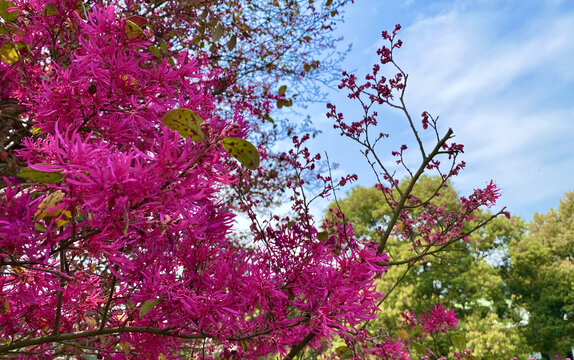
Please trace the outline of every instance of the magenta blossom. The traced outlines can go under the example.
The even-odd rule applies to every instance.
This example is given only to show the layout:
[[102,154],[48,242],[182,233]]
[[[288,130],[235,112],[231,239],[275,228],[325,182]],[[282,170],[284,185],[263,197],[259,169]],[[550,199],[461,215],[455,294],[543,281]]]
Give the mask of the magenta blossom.
[[434,310],[431,310],[429,314],[423,314],[419,316],[421,324],[420,328],[425,330],[425,335],[429,333],[435,333],[442,332],[448,335],[447,331],[452,329],[456,329],[458,321],[454,309],[448,311],[442,307],[440,303],[434,305]]

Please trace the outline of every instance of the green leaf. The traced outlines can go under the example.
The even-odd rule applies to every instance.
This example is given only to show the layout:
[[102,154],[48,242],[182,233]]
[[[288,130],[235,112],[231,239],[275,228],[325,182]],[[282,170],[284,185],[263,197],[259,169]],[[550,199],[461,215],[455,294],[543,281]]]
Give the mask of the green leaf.
[[58,15],[58,11],[57,10],[53,4],[47,4],[42,10],[41,14],[44,16],[56,16]]
[[329,236],[328,232],[326,231],[321,231],[323,232],[319,232],[317,235],[318,240],[323,241],[324,241],[328,240]]
[[480,358],[476,356],[469,354],[468,355],[464,355],[463,358],[466,360],[479,360]]
[[247,168],[253,170],[257,169],[259,167],[260,161],[259,153],[254,145],[247,141],[242,139],[231,137],[223,139],[222,143],[224,148],[231,156],[235,158],[243,165]]
[[158,47],[154,45],[150,45],[148,48],[148,49],[155,57],[160,58],[161,58],[161,54],[159,49]]
[[0,1],[0,17],[4,19],[4,20],[8,22],[13,21],[16,19],[16,14],[19,12],[9,12],[5,9],[12,7],[15,7],[15,4],[11,1]]
[[126,20],[125,23],[125,32],[128,38],[133,40],[145,38],[145,35],[142,29],[136,24],[132,21],[130,20]]
[[451,335],[450,338],[452,343],[457,349],[461,351],[466,349],[466,339],[464,336],[460,335]]
[[63,176],[61,172],[44,172],[40,171],[30,168],[26,167],[21,169],[17,174],[18,177],[23,178],[29,179],[37,182],[44,183],[55,183],[61,180]]
[[167,55],[168,51],[168,45],[165,41],[161,41],[160,43],[160,47],[163,54],[166,55]]
[[278,95],[282,96],[285,95],[287,88],[287,87],[288,86],[284,85],[280,87],[278,91]]
[[156,299],[152,300],[146,300],[142,305],[140,308],[139,312],[140,318],[142,318],[148,313],[159,303],[159,299]]
[[274,120],[271,118],[269,114],[265,114],[263,118],[264,118],[264,120],[268,121],[274,124]]
[[15,63],[19,60],[19,55],[17,50],[13,43],[8,42],[3,44],[0,48],[0,59],[6,63],[10,64]]
[[421,354],[425,354],[427,348],[421,344],[415,341],[412,341],[411,343],[416,350]]
[[327,0],[325,4],[326,7],[330,6],[332,4],[332,0]]
[[217,42],[223,35],[224,34],[224,30],[222,26],[220,25],[216,27],[212,34],[212,38],[213,42]]
[[230,39],[227,44],[227,47],[229,51],[231,51],[235,48],[237,43],[237,39],[235,35],[232,35]]
[[192,141],[203,141],[205,136],[201,129],[202,119],[190,109],[181,108],[169,111],[162,119],[162,124],[166,126],[170,129],[178,132],[182,137],[187,138],[189,137]]
[[291,99],[287,100],[279,100],[276,102],[277,108],[281,109],[283,106],[288,107],[292,106],[293,102],[293,100]]

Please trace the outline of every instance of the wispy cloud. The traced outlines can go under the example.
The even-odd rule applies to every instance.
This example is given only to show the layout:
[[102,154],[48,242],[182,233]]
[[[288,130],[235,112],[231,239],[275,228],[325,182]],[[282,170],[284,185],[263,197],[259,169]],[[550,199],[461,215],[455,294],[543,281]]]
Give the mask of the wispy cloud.
[[[470,167],[454,183],[463,193],[483,184],[490,178],[495,178],[504,191],[503,202],[521,215],[529,217],[533,211],[547,211],[541,207],[555,205],[565,191],[574,190],[574,147],[572,137],[574,130],[574,69],[574,13],[554,11],[542,14],[532,13],[530,17],[517,19],[499,9],[468,6],[427,17],[422,16],[401,34],[406,44],[398,59],[410,73],[410,87],[407,100],[416,111],[428,110],[441,116],[444,125],[454,127],[458,141],[466,145],[466,157]],[[499,11],[490,15],[487,11]]]

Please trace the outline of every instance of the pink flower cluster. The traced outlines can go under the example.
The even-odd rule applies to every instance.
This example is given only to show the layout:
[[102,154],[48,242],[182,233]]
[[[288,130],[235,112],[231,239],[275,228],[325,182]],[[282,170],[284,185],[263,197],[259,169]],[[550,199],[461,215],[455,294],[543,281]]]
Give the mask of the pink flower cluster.
[[[247,137],[247,122],[240,116],[221,118],[210,92],[212,79],[219,74],[208,69],[207,63],[183,52],[171,59],[157,59],[148,49],[154,39],[151,30],[118,17],[114,7],[78,6],[77,0],[15,1],[18,20],[10,25],[16,31],[0,35],[0,43],[25,43],[17,63],[0,62],[0,78],[11,85],[9,96],[16,98],[29,109],[22,115],[33,121],[36,135],[25,140],[19,154],[32,170],[61,176],[52,182],[5,178],[7,185],[0,195],[0,321],[1,352],[18,351],[48,359],[75,355],[73,347],[57,346],[58,335],[88,351],[111,359],[176,357],[179,350],[207,359],[223,356],[256,359],[274,352],[284,354],[312,332],[319,338],[346,331],[375,316],[379,297],[373,279],[383,271],[387,255],[378,254],[375,246],[357,241],[346,227],[336,234],[332,243],[319,240],[317,227],[308,216],[297,222],[286,220],[267,228],[253,247],[238,247],[230,235],[234,215],[225,204],[221,189],[236,181],[236,168],[220,143],[224,137]],[[201,119],[202,141],[193,141],[162,125],[162,117],[174,107],[192,109]],[[344,235],[345,251],[334,245]]]
[[425,335],[430,333],[435,334],[441,332],[448,336],[448,330],[456,330],[458,322],[454,309],[447,310],[442,307],[442,304],[434,304],[434,308],[427,313],[417,315],[412,312],[406,312],[401,314],[403,320],[399,321],[412,329],[417,326],[425,331]]

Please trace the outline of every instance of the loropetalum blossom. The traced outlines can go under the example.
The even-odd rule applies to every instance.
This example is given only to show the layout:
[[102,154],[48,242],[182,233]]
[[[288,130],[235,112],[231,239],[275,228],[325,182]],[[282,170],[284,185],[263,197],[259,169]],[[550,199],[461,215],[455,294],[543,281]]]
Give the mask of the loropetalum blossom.
[[[386,254],[378,253],[376,244],[359,242],[348,228],[341,228],[330,243],[318,239],[318,229],[309,215],[300,222],[284,221],[267,228],[255,248],[238,248],[229,236],[234,216],[221,197],[220,189],[236,180],[237,166],[220,145],[223,137],[247,137],[248,123],[239,115],[225,119],[218,116],[207,80],[219,76],[208,69],[207,62],[183,52],[171,59],[158,60],[148,49],[151,32],[145,27],[140,31],[117,15],[113,7],[94,6],[90,9],[74,0],[15,0],[17,19],[9,25],[14,31],[0,34],[1,43],[22,44],[17,62],[0,62],[1,81],[12,84],[9,96],[24,104],[38,134],[25,140],[18,154],[32,170],[61,174],[62,178],[48,183],[6,177],[0,198],[0,309],[0,353],[14,351],[45,359],[92,353],[111,359],[142,359],[175,358],[179,352],[191,357],[256,359],[274,352],[284,354],[311,332],[317,335],[311,346],[319,345],[318,339],[345,332],[374,317],[381,295],[375,290],[374,278],[385,271]],[[162,125],[161,118],[174,107],[191,109],[202,118],[203,141],[191,141]],[[308,156],[304,149],[289,156]],[[296,202],[295,209],[304,214],[304,206]],[[56,346],[63,341],[74,346]]]
[[[149,48],[154,31],[119,16],[113,6],[87,5],[75,0],[15,0],[10,12],[16,14],[0,35],[3,48],[17,49],[18,58],[0,62],[1,95],[18,101],[25,111],[20,115],[33,120],[35,136],[24,140],[18,154],[30,169],[62,176],[50,182],[5,178],[0,200],[0,287],[0,354],[12,351],[46,359],[95,353],[109,359],[151,359],[176,357],[254,359],[274,353],[284,355],[301,344],[319,347],[321,339],[336,334],[353,338],[354,344],[370,343],[364,353],[388,359],[409,359],[408,351],[401,340],[369,338],[361,325],[374,318],[382,295],[375,290],[375,278],[385,272],[390,258],[383,252],[385,243],[356,239],[350,224],[334,220],[331,231],[321,231],[311,217],[304,191],[304,171],[313,174],[325,187],[320,197],[357,178],[351,175],[337,182],[317,172],[318,155],[312,155],[304,145],[310,136],[293,137],[293,147],[282,161],[296,169],[285,185],[290,191],[294,218],[274,216],[270,221],[258,224],[253,214],[254,246],[238,246],[231,231],[234,218],[221,191],[245,174],[223,149],[222,140],[228,137],[247,138],[248,122],[240,115],[247,99],[231,105],[233,116],[223,118],[212,95],[213,82],[230,75],[209,67],[210,59],[198,58],[184,51],[160,60]],[[389,201],[399,211],[397,236],[418,238],[413,247],[441,245],[464,238],[462,227],[480,205],[491,205],[499,195],[493,183],[463,201],[461,213],[448,213],[408,195],[403,202]],[[377,78],[380,68],[377,64],[364,85],[356,85],[356,77],[346,74],[341,87],[352,89],[351,98],[359,98],[369,89],[376,91],[367,97],[371,103],[385,104],[405,88],[406,76],[400,73],[389,79]],[[183,137],[161,124],[164,115],[174,108],[190,108],[202,119],[200,140]],[[370,126],[377,125],[376,112],[348,126],[332,104],[329,113],[343,134],[360,142]],[[456,326],[456,317],[439,306],[419,319],[426,333],[445,332]],[[448,142],[448,135],[437,150],[454,163],[444,178],[456,175],[465,165],[455,161],[463,146]],[[397,30],[382,35],[393,46],[379,50],[382,64],[392,63],[392,51],[402,45],[394,41]],[[399,182],[388,174],[383,177],[390,185],[378,185],[384,196],[391,196]],[[423,114],[423,128],[436,130],[436,120],[427,113]],[[432,158],[422,169],[440,171],[440,163]],[[423,205],[422,215],[414,218],[408,209]],[[406,145],[393,154],[401,166]],[[247,198],[242,207],[256,205]],[[390,136],[380,132],[378,140]]]
[[458,323],[458,320],[454,311],[454,309],[448,310],[444,309],[440,303],[434,305],[434,309],[427,313],[419,315],[421,325],[419,327],[424,330],[426,335],[430,333],[435,334],[441,332],[448,336],[448,330],[455,330]]

